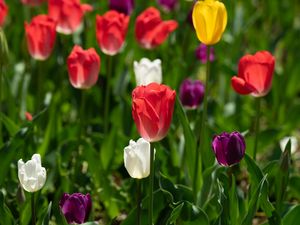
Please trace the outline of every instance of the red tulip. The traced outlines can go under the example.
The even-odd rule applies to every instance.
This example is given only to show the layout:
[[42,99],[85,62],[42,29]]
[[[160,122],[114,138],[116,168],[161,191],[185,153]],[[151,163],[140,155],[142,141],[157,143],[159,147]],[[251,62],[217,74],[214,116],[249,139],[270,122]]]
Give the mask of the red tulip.
[[100,58],[94,48],[91,48],[87,50],[83,50],[81,47],[76,45],[73,49],[67,60],[68,69],[69,77],[71,83],[73,87],[80,89],[87,89],[94,85],[97,81],[100,68]]
[[46,0],[21,0],[22,3],[26,5],[35,6],[39,5]]
[[165,85],[156,83],[151,83],[146,86],[139,86],[134,89],[132,95],[133,100],[132,111],[133,118],[137,127],[139,134],[146,140],[150,142],[158,141],[162,139],[166,136],[171,123],[175,100],[176,92]]
[[64,34],[70,34],[74,32],[79,28],[82,23],[83,17],[85,12],[88,12],[93,10],[92,6],[88,4],[80,4],[80,0],[48,0],[48,6],[49,16],[54,19],[57,23],[57,29],[56,27],[57,32]]
[[102,16],[97,15],[96,20],[96,33],[97,41],[101,49],[105,54],[110,55],[114,55],[118,53],[123,45],[127,31],[129,21],[129,17],[122,13],[120,13],[114,10],[110,10]]
[[135,35],[137,40],[142,47],[147,49],[151,49],[158,46],[164,42],[170,33],[174,31],[177,28],[178,24],[177,22],[173,20],[163,21],[162,20],[160,16],[160,12],[155,8],[153,7],[149,7],[138,16],[136,20],[135,27]]
[[238,75],[233,77],[231,81],[232,86],[237,93],[244,95],[250,94],[256,97],[260,97],[266,95],[269,91],[271,87],[274,69],[275,64],[275,60],[273,56],[267,51],[260,51],[253,55],[246,55],[241,58],[239,62],[238,71]]
[[44,60],[48,58],[51,53],[54,46],[55,41],[56,37],[56,22],[48,16],[46,15],[39,15],[35,17],[34,17],[30,23],[25,22],[25,27],[27,43],[28,49],[30,54],[34,59],[39,60]]
[[6,17],[8,12],[8,8],[4,0],[0,0],[0,26],[2,26],[4,24],[5,20]]

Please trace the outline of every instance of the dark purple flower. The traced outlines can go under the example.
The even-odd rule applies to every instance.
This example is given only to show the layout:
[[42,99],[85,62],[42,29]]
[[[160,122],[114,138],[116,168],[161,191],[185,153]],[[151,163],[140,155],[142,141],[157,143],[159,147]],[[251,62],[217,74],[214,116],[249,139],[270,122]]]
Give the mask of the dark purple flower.
[[180,91],[179,95],[182,105],[186,107],[194,109],[198,107],[201,103],[203,99],[205,90],[205,87],[203,83],[198,80],[193,81],[189,79],[185,79],[182,83],[180,87]]
[[91,210],[92,204],[90,195],[88,194],[85,195],[80,193],[74,193],[70,195],[71,194],[64,193],[59,203],[60,208],[66,219],[69,224],[75,223],[77,224],[81,224],[87,221],[89,214]]
[[109,0],[109,7],[111,10],[115,10],[119,12],[123,13],[127,15],[131,14],[134,8],[134,0]]
[[[196,58],[202,62],[200,63],[204,63],[203,64],[207,62],[207,47],[206,45],[201,43],[197,48],[195,51]],[[213,47],[210,47],[210,53],[209,58],[210,62],[214,61],[215,60],[215,56],[214,49]]]
[[174,9],[178,2],[178,0],[157,0],[158,4],[166,11],[169,12],[167,11],[172,11]]
[[214,136],[212,143],[212,148],[220,165],[227,166],[229,166],[240,162],[240,160],[244,157],[245,153],[246,144],[245,143],[244,137],[238,132],[226,133],[228,132],[224,132],[219,135]]

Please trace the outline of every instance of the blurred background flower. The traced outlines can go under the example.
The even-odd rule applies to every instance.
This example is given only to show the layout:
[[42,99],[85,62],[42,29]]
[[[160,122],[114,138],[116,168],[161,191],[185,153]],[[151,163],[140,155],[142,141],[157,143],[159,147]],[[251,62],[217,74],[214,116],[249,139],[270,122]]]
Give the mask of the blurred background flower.
[[56,37],[56,23],[53,19],[46,15],[39,15],[35,17],[34,17],[30,23],[25,22],[25,28],[27,44],[28,50],[30,54],[34,59],[39,60],[46,60],[50,55],[53,49],[55,43]]
[[95,85],[98,79],[98,75],[100,70],[100,58],[94,48],[91,48],[87,50],[83,50],[80,46],[75,45],[67,60],[68,67],[69,77],[70,82],[74,88],[85,89],[87,89]]
[[111,11],[106,12],[103,16],[97,15],[96,20],[96,35],[98,44],[101,50],[106,54],[111,56],[117,54],[121,49],[124,44],[129,22],[129,17],[122,13],[120,13],[114,10],[109,10]]
[[8,8],[4,0],[0,0],[0,26],[3,26],[4,23],[8,12]]
[[72,33],[78,30],[82,24],[83,20],[84,14],[93,10],[92,6],[88,4],[80,4],[80,0],[48,0],[48,13],[50,17],[57,21],[57,26],[56,28],[57,32],[67,35]]
[[178,3],[178,0],[157,0],[158,3],[163,9],[164,10],[167,12],[174,10]]
[[69,225],[70,224],[81,224],[87,221],[92,207],[92,203],[91,199],[90,194],[75,193],[71,194],[64,193],[60,200],[59,205],[62,213],[65,217]]
[[[195,53],[196,57],[201,63],[205,64],[207,61],[207,46],[204,44],[200,43],[198,47],[196,48]],[[209,58],[210,62],[213,62],[215,59],[215,55],[214,48],[212,47],[210,47],[210,51]]]
[[135,36],[137,40],[141,47],[148,49],[151,49],[156,47],[162,44],[168,37],[170,33],[171,33],[177,28],[178,24],[175,20],[171,20],[163,21],[161,18],[159,10],[153,7],[150,7],[145,10],[136,18],[135,25]]
[[123,13],[127,15],[130,15],[132,12],[134,8],[134,0],[109,0],[109,7],[111,10],[115,10],[119,12]]
[[186,79],[181,83],[180,88],[179,95],[181,102],[183,106],[191,109],[195,109],[196,108],[202,103],[205,91],[205,87],[203,83],[201,81],[197,80],[193,81],[190,79]]
[[141,62],[134,61],[134,71],[136,80],[136,84],[137,86],[142,85],[147,85],[153,82],[159,83],[159,85],[162,81],[162,74],[161,61],[160,59],[156,59],[153,61],[151,61],[147,58],[143,58],[139,61]]

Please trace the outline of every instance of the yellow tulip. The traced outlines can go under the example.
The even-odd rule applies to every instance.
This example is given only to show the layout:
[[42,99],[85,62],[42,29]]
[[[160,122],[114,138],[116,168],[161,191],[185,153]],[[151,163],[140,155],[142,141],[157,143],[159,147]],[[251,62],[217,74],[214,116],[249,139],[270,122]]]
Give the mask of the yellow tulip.
[[192,15],[194,27],[196,31],[198,39],[203,43],[207,45],[211,45],[215,44],[219,42],[226,27],[227,23],[227,12],[225,7],[223,3],[216,0],[206,0],[202,1],[198,1],[194,6]]

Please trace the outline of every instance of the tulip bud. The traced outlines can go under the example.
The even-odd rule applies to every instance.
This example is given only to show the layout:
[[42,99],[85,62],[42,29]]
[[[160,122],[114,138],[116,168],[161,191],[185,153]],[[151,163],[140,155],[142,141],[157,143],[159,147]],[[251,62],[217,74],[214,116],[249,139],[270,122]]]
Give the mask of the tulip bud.
[[173,113],[176,94],[174,90],[171,90],[168,86],[160,84],[155,83],[151,83],[146,86],[138,86],[133,90],[132,95],[132,113],[134,121],[137,127],[139,133],[141,137],[150,142],[158,141],[162,139],[166,136],[172,120]]
[[87,89],[96,84],[97,81],[100,68],[100,58],[94,48],[91,48],[87,50],[83,50],[81,47],[76,45],[74,47],[67,60],[68,69],[69,77],[70,82],[74,88],[85,89]]
[[82,23],[83,17],[86,12],[89,12],[93,10],[92,6],[88,4],[80,4],[80,0],[48,0],[48,13],[50,17],[54,19],[57,23],[57,27],[56,28],[57,32],[67,35],[73,33],[79,29]]
[[201,103],[202,102],[204,97],[205,87],[203,83],[198,80],[194,81],[190,80],[191,79],[187,79],[183,81],[180,87],[180,92],[179,94],[182,105],[188,108],[194,109],[198,107]]
[[134,8],[134,0],[109,0],[109,6],[110,10],[115,10],[126,15],[130,15]]
[[149,7],[138,16],[136,20],[135,27],[135,35],[137,40],[141,47],[148,49],[151,49],[156,47],[160,45],[166,40],[170,33],[174,31],[177,28],[178,24],[177,22],[173,20],[163,21],[162,20],[160,16],[160,12],[155,8],[153,7]]
[[239,62],[238,69],[238,75],[231,78],[231,83],[233,88],[238,94],[245,95],[250,94],[255,97],[261,97],[266,95],[269,91],[271,87],[272,83],[273,74],[275,65],[275,60],[273,56],[267,51],[260,51],[253,55],[246,55],[241,58]]
[[174,10],[174,9],[178,3],[178,0],[157,0],[158,4],[167,12]]
[[61,212],[62,212],[66,219],[69,225],[70,224],[81,224],[87,221],[91,210],[92,206],[91,198],[89,194],[83,195],[85,194],[78,193],[74,193],[70,195],[71,194],[64,193],[60,200],[59,204]]
[[212,144],[212,148],[216,156],[217,160],[220,165],[226,166],[230,166],[234,164],[239,163],[242,158],[243,158],[245,154],[245,150],[246,146],[244,138],[239,132],[234,132],[230,133],[224,132],[222,134],[214,136]]
[[24,163],[22,159],[21,158],[18,162],[18,177],[21,184],[24,190],[28,192],[35,192],[39,190],[44,186],[46,179],[46,172],[45,168],[41,166],[41,158],[39,154],[34,154],[31,159],[25,163]]
[[[207,47],[206,45],[201,43],[197,48],[195,51],[196,58],[199,60],[200,60],[200,62],[204,64],[207,63]],[[213,47],[210,47],[209,61],[211,62],[215,60],[214,49]]]
[[197,1],[194,6],[192,15],[194,28],[195,28],[198,39],[203,43],[207,45],[211,45],[215,44],[220,41],[222,35],[225,30],[227,23],[227,12],[225,7],[223,3],[216,0],[205,0],[203,1]]
[[114,10],[110,10],[102,16],[97,15],[96,20],[96,34],[98,45],[99,45],[101,50],[106,54],[111,56],[117,54],[121,49],[125,41],[125,39],[128,27],[129,21],[129,17],[122,13],[120,13]]
[[154,61],[150,61],[150,60],[146,58],[142,58],[139,62],[134,61],[134,70],[136,81],[137,86],[142,85],[147,85],[153,82],[155,82],[160,84],[162,81],[162,75],[161,60],[159,59],[155,59]]
[[4,23],[8,12],[8,8],[4,0],[0,0],[0,26],[2,27]]
[[30,54],[34,59],[39,60],[46,60],[50,55],[53,49],[55,43],[56,35],[56,22],[48,16],[46,15],[39,15],[35,17],[34,17],[30,23],[25,22],[25,27],[26,35],[28,50]]
[[136,142],[130,139],[129,146],[125,147],[124,150],[124,164],[129,174],[132,178],[141,179],[149,176],[150,172],[150,143],[142,138],[141,138]]
[[8,63],[9,53],[7,42],[7,40],[4,32],[0,26],[0,66],[3,66],[7,64]]

